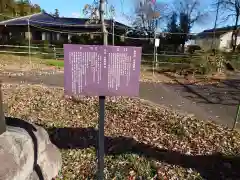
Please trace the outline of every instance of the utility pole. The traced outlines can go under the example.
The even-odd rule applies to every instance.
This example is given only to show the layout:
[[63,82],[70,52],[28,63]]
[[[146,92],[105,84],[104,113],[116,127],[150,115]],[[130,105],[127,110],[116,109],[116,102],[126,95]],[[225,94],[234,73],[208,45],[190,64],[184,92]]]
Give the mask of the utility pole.
[[[97,179],[99,180],[103,180],[104,178],[104,123],[105,105],[105,96],[99,96],[99,113],[98,132],[98,168]],[[100,19],[102,27],[103,39],[103,45],[108,45],[108,33],[105,25],[104,16],[104,10],[105,0],[100,0],[99,9]]]
[[211,46],[211,49],[215,48],[216,44],[215,40],[216,36],[216,29],[218,18],[220,4],[220,0],[218,0],[217,7],[217,11],[214,25],[214,32]]
[[157,37],[156,30],[157,32],[158,23],[158,19],[160,15],[161,14],[158,14],[156,10],[157,10],[157,8],[156,1],[153,1],[154,5],[153,3],[154,6],[153,10],[154,10],[153,14],[151,14],[152,18],[153,21],[154,19],[154,30],[153,28],[154,32],[154,43],[153,41],[154,47],[154,52],[153,67],[153,74],[154,76],[155,66],[157,69],[157,48],[155,44]]
[[28,50],[29,62],[31,66],[31,40],[30,37],[31,39],[30,25],[30,19],[28,19]]
[[[156,49],[155,45],[156,37],[156,27],[154,27],[154,39],[153,43],[154,49],[154,53],[153,66],[153,75],[155,75],[155,74],[154,71],[155,73],[155,69],[156,55]],[[155,25],[156,25],[156,24],[155,23]]]
[[103,40],[103,45],[108,45],[108,33],[105,25],[104,14],[104,8],[105,0],[100,0],[100,10],[99,8],[100,14],[100,19],[102,26]]
[[112,44],[114,47],[115,43],[115,21],[113,16],[112,21]]

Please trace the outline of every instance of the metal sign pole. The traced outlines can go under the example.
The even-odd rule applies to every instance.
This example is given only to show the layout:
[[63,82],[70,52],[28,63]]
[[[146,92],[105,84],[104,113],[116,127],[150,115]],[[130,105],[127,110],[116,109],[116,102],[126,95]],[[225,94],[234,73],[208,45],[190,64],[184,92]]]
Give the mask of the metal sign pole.
[[155,65],[157,71],[158,69],[158,61],[157,63],[158,59],[158,56],[157,58],[158,54],[159,40],[160,39],[156,39],[156,32],[158,24],[157,18],[156,20],[155,24],[156,22],[155,27],[156,25],[155,30],[155,41],[157,41],[157,43],[155,42],[156,43],[155,46],[156,50],[155,51],[156,54],[155,55],[156,67]]
[[153,77],[155,74],[154,73],[155,69],[154,66],[155,68],[156,54],[156,48],[155,44],[156,38],[156,30],[154,30],[154,43],[153,41],[154,47],[154,53],[153,66]]
[[156,47],[156,68],[158,71],[158,47]]
[[[105,96],[99,96],[99,117],[98,136],[98,180],[103,180],[104,178],[104,125],[105,107]],[[103,45],[108,45],[108,37],[107,30],[105,25],[104,14],[104,6],[105,0],[100,0],[100,4],[99,9],[100,18],[102,26],[103,40]]]
[[98,178],[99,180],[103,180],[104,178],[104,125],[105,119],[104,121],[105,115],[105,96],[100,96],[99,99],[99,114],[98,131]]

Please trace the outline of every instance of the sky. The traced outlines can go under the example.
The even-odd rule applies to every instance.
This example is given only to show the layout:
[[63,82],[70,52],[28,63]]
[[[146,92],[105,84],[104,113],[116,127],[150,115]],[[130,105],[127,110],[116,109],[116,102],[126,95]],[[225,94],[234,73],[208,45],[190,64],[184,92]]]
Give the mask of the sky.
[[[35,3],[40,5],[42,9],[49,13],[55,11],[53,10],[58,9],[60,13],[60,16],[71,17],[75,17],[79,18],[84,16],[82,12],[83,7],[87,4],[91,4],[94,0],[32,0],[32,3]],[[126,15],[131,15],[134,11],[133,0],[108,0],[110,4],[114,5],[116,12],[115,19],[120,22],[129,25],[129,21],[126,17]],[[206,18],[209,21],[204,21],[193,26],[192,31],[193,32],[195,33],[200,32],[206,29],[210,29],[214,27],[214,23],[215,15],[217,13],[213,13]],[[203,11],[209,11],[213,10],[211,6],[214,0],[200,0],[201,4],[201,7]],[[173,0],[156,0],[165,3],[173,3]],[[224,23],[226,24],[223,23],[218,26],[223,26],[230,22]]]

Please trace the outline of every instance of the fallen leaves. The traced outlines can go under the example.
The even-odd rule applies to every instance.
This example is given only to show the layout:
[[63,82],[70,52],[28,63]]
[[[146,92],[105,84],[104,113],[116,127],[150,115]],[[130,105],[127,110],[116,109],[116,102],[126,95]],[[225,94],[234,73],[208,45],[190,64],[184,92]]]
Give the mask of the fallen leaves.
[[[197,120],[192,116],[182,115],[174,111],[163,106],[154,106],[144,103],[140,100],[121,97],[110,97],[106,99],[105,140],[106,143],[105,170],[106,179],[172,179],[211,179],[240,178],[237,169],[240,164],[237,157],[240,152],[240,137],[239,133],[228,129],[210,122]],[[59,179],[94,179],[96,172],[96,148],[97,133],[96,129],[98,120],[98,98],[92,97],[68,97],[64,96],[62,88],[51,88],[38,85],[12,85],[6,84],[3,86],[4,96],[4,102],[7,106],[6,115],[12,116],[30,121],[43,126],[48,130],[51,139],[61,150],[63,158],[63,166]]]
[[156,83],[168,83],[172,84],[177,82],[173,82],[175,81],[171,79],[157,72],[156,71],[153,75],[153,72],[144,70],[141,70],[140,76],[140,80],[141,82]]
[[2,75],[2,73],[6,75],[7,74],[14,77],[17,76],[22,76],[25,74],[33,73],[37,74],[42,73],[49,74],[58,72],[62,72],[63,74],[63,69],[61,68],[52,67],[48,66],[42,62],[44,62],[48,60],[46,59],[42,59],[37,57],[31,56],[32,57],[26,56],[21,56],[6,54],[1,54],[0,61],[0,70],[1,74],[0,75]]

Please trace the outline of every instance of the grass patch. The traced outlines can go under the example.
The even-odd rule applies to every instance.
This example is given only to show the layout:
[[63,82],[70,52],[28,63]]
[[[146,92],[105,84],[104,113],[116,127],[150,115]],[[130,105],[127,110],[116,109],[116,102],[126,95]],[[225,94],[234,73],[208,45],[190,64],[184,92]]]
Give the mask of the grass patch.
[[58,60],[47,60],[45,63],[46,65],[58,67],[64,67],[64,61]]

